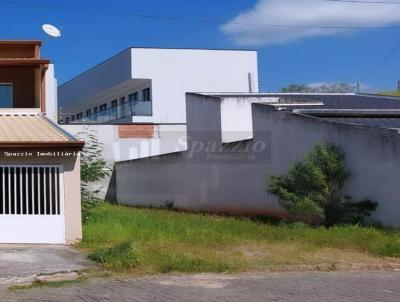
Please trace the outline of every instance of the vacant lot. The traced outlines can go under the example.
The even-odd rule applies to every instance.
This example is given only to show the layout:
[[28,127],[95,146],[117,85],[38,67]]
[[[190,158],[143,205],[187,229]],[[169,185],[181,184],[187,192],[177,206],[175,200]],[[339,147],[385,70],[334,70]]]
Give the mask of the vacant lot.
[[132,208],[105,204],[89,210],[85,215],[84,239],[79,247],[88,251],[91,259],[103,264],[106,268],[117,271],[128,271],[136,273],[193,272],[216,272],[229,271],[314,269],[328,270],[347,269],[372,269],[400,267],[400,232],[353,226],[334,227],[330,229],[322,228],[312,228],[297,224],[293,225],[287,224],[274,225],[255,222],[250,220],[199,214],[190,214],[161,210]]

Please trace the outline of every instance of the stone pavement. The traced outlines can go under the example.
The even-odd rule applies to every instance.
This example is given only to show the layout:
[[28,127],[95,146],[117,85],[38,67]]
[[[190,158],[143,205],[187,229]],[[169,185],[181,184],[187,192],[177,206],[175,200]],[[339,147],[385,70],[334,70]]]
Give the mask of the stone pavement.
[[31,302],[40,301],[76,301],[93,302],[111,301],[115,302],[134,301],[140,302],[147,301],[156,302],[161,301],[220,302],[253,302],[259,301],[314,302],[370,302],[400,302],[400,272],[332,272],[328,273],[318,272],[303,272],[299,273],[260,273],[226,274],[174,275],[153,276],[121,279],[94,279],[78,284],[57,288],[38,288],[12,291],[8,289],[0,290],[0,302],[27,301]]

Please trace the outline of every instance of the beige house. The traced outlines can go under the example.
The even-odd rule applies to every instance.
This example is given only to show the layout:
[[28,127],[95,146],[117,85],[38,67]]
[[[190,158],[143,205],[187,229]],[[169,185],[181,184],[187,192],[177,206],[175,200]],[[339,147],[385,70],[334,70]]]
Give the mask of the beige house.
[[80,161],[79,152],[85,144],[57,126],[53,120],[56,107],[56,84],[52,66],[49,60],[40,58],[41,41],[0,41],[0,243],[35,243],[72,244],[82,238],[80,192]]

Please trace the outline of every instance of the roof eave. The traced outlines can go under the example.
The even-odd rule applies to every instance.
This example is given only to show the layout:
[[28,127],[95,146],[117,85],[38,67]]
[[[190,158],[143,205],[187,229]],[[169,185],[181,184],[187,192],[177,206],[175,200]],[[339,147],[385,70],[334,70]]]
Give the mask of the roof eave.
[[56,142],[37,142],[33,141],[29,142],[15,142],[9,141],[7,142],[0,142],[0,148],[71,148],[75,149],[80,150],[84,147],[85,142],[83,141],[72,141],[68,142],[64,141]]

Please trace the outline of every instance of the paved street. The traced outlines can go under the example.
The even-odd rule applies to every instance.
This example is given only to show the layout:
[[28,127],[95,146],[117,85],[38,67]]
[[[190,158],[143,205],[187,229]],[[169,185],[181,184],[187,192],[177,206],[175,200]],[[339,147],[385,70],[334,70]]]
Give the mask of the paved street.
[[238,301],[250,302],[255,301],[317,302],[326,301],[333,302],[360,301],[400,302],[400,272],[352,273],[319,273],[313,272],[311,273],[274,273],[229,275],[221,274],[209,274],[173,276],[169,275],[126,279],[97,279],[70,286],[58,288],[38,288],[13,292],[7,289],[0,292],[1,301],[59,301],[83,301],[87,302],[98,301],[111,301],[115,302],[132,301],[149,301],[153,302],[164,301],[188,301],[192,302],[203,301],[233,302]]

